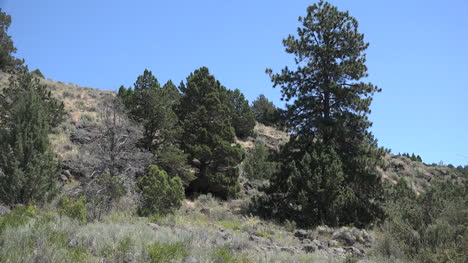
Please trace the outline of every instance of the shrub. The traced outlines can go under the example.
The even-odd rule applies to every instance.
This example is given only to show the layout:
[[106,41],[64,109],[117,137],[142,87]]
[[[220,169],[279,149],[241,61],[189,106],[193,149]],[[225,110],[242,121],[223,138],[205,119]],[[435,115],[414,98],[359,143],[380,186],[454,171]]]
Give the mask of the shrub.
[[180,207],[184,198],[184,190],[181,179],[178,177],[169,178],[168,174],[164,171],[159,169],[157,166],[151,165],[149,168],[148,174],[138,179],[137,185],[141,193],[141,205],[139,209],[139,214],[143,216],[148,216],[154,214],[164,215],[172,212]]
[[155,242],[145,247],[147,256],[149,262],[154,263],[162,263],[173,262],[176,260],[185,258],[189,255],[189,251],[183,243],[179,242],[172,244],[162,244],[158,242]]
[[251,153],[248,154],[244,162],[244,171],[250,179],[269,179],[274,172],[276,171],[277,167],[277,163],[270,160],[270,153],[268,148],[262,143],[256,143],[254,148]]
[[90,125],[95,122],[95,119],[93,115],[85,113],[80,116],[80,121],[85,125]]
[[396,186],[389,186],[386,191],[387,199],[386,211],[388,215],[388,219],[382,230],[386,239],[381,254],[390,257],[395,256],[393,252],[401,247],[404,258],[413,262],[464,262],[466,255],[466,247],[468,243],[468,212],[466,208],[468,204],[467,185],[466,181],[461,184],[449,181],[443,182],[435,182],[430,190],[417,196],[401,179]]
[[33,71],[30,73],[36,76],[44,79],[45,79],[44,75],[42,73],[39,69],[37,69]]
[[86,195],[87,205],[89,213],[88,215],[89,219],[96,219],[100,220],[103,215],[107,215],[110,211],[112,207],[113,202],[117,201],[126,194],[126,189],[121,178],[117,176],[112,176],[108,174],[103,174],[97,178],[92,180],[86,187]]
[[86,197],[82,196],[76,200],[70,199],[72,198],[66,197],[62,198],[59,205],[60,206],[58,210],[60,214],[76,220],[81,223],[85,223],[86,221],[86,217],[85,198]]
[[215,249],[211,255],[212,262],[215,263],[246,263],[251,262],[250,260],[245,257],[241,256],[237,256],[230,250],[229,246],[225,245],[226,246],[219,247]]
[[0,233],[7,227],[13,227],[15,228],[23,225],[27,223],[30,219],[36,215],[36,207],[34,206],[29,205],[29,206],[18,205],[13,211],[0,217]]

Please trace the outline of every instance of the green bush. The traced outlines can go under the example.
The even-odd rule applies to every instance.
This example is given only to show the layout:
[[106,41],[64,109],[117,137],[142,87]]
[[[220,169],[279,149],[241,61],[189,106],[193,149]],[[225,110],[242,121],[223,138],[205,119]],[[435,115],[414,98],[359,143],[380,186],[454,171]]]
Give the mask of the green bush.
[[30,73],[36,76],[44,79],[45,78],[41,71],[38,69],[35,70]]
[[139,209],[139,214],[143,216],[149,216],[155,214],[164,215],[172,212],[180,207],[184,198],[184,188],[181,179],[178,177],[169,178],[168,174],[154,165],[150,165],[149,168],[148,174],[138,179],[137,185],[141,194],[141,205]]
[[189,251],[183,243],[179,242],[172,244],[162,244],[158,242],[151,243],[153,244],[145,246],[148,262],[155,263],[162,263],[173,262],[176,260],[183,259],[189,255]]
[[467,254],[466,247],[468,247],[468,205],[467,184],[465,180],[462,184],[448,181],[444,182],[433,182],[433,188],[417,196],[404,181],[400,180],[396,186],[388,186],[386,191],[387,201],[386,210],[388,217],[387,221],[383,228],[385,242],[381,241],[380,253],[389,258],[395,256],[394,252],[400,248],[404,258],[413,262],[465,262]]
[[256,143],[254,149],[247,156],[244,162],[244,171],[249,178],[254,179],[269,179],[274,172],[276,171],[277,167],[277,163],[270,160],[270,153],[268,148],[262,143]]
[[81,223],[85,223],[86,221],[86,214],[87,214],[85,206],[85,200],[84,196],[81,196],[78,200],[74,200],[68,197],[65,197],[61,199],[58,210],[60,214],[76,220]]
[[36,207],[34,206],[29,205],[29,206],[18,205],[13,211],[0,217],[0,233],[7,227],[11,227],[15,228],[23,225],[27,223],[32,217],[36,216]]
[[211,255],[212,262],[215,263],[246,263],[251,262],[248,258],[241,256],[237,256],[230,250],[229,246],[225,245],[226,246],[219,247],[215,249]]

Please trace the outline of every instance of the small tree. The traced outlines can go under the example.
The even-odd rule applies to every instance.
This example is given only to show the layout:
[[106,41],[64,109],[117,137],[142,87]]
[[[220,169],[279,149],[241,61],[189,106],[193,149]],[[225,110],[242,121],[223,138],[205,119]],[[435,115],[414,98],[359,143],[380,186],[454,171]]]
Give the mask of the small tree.
[[179,177],[169,178],[168,174],[164,171],[159,169],[157,166],[151,165],[148,169],[148,174],[138,179],[137,185],[141,194],[141,204],[139,210],[139,214],[143,216],[149,216],[155,214],[163,215],[172,212],[180,207],[185,196],[184,194],[184,190],[181,179]]
[[7,32],[11,24],[11,16],[2,11],[0,7],[0,71],[8,72],[12,73],[16,71],[24,62],[24,60],[17,59],[13,55],[18,50],[14,46],[11,36],[8,35]]
[[257,99],[252,102],[252,111],[254,112],[255,118],[257,121],[266,125],[274,125],[276,121],[278,116],[277,109],[274,104],[270,101],[262,94],[257,98]]
[[34,79],[31,74],[21,74],[10,79],[10,85],[0,96],[0,200],[9,205],[17,204],[40,203],[48,200],[56,194],[58,189],[57,181],[59,177],[60,165],[51,148],[48,136],[49,132],[63,120],[65,113],[63,104],[52,97],[50,92],[45,85],[41,85],[38,79]]
[[255,126],[255,116],[252,110],[249,105],[249,102],[245,98],[243,94],[237,89],[233,90],[235,91],[227,90],[230,103],[231,103],[232,109],[231,121],[233,128],[234,126],[236,136],[240,138],[244,138],[253,135],[253,131]]

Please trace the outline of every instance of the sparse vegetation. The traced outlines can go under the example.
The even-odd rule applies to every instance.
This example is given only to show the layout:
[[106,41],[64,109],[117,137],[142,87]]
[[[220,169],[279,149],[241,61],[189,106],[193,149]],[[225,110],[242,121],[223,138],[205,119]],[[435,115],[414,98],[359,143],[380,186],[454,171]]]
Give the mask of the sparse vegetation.
[[131,88],[120,87],[118,94],[44,78],[39,68],[30,73],[23,60],[15,59],[16,48],[7,32],[12,18],[0,10],[0,262],[214,262],[227,263],[270,262],[412,262],[431,263],[442,262],[465,263],[468,256],[468,165],[425,164],[419,155],[406,153],[395,155],[380,147],[369,129],[372,124],[368,118],[373,95],[381,90],[371,83],[361,82],[367,78],[366,51],[368,46],[355,18],[323,0],[309,6],[296,35],[290,35],[283,41],[287,52],[294,55],[297,67],[287,67],[278,73],[268,69],[273,85],[281,88],[286,110],[277,107],[263,94],[250,104],[239,89],[226,89],[206,67],[198,68],[177,86],[169,79],[162,87],[151,71],[145,69]]

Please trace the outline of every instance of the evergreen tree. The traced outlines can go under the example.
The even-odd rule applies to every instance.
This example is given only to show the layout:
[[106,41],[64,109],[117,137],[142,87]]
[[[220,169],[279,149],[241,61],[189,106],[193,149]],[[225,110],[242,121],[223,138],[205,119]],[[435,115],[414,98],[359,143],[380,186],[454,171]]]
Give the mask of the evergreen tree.
[[291,35],[283,41],[287,52],[295,55],[297,67],[293,70],[286,67],[278,74],[273,74],[271,70],[267,70],[275,86],[282,87],[283,100],[290,101],[286,114],[289,127],[294,134],[282,153],[280,172],[275,175],[267,192],[272,196],[279,196],[274,205],[282,208],[278,211],[284,219],[290,217],[300,224],[309,225],[325,223],[330,225],[353,224],[362,227],[383,216],[381,205],[383,189],[376,167],[382,160],[385,150],[377,147],[377,141],[368,130],[371,124],[367,117],[373,93],[381,91],[376,86],[359,80],[366,77],[365,52],[369,44],[364,42],[364,35],[358,32],[358,21],[346,12],[342,12],[328,3],[322,1],[307,8],[307,16],[298,18],[302,25],[298,30],[298,36]]
[[184,196],[184,190],[181,179],[177,177],[170,178],[164,170],[160,170],[157,166],[151,165],[148,169],[148,174],[138,179],[137,184],[139,190],[142,196],[141,205],[138,212],[143,216],[148,216],[156,214],[163,215],[170,213],[177,209],[181,206]]
[[253,131],[255,126],[255,117],[253,112],[249,105],[249,102],[245,98],[243,94],[237,89],[233,90],[235,91],[227,90],[230,102],[232,107],[232,118],[231,122],[233,127],[234,127],[236,136],[240,138],[245,138],[253,135]]
[[11,24],[11,16],[2,11],[0,7],[0,71],[9,72],[11,73],[16,71],[24,62],[24,60],[17,59],[13,55],[18,50],[14,46],[11,36],[8,35],[7,32]]
[[176,87],[170,80],[162,87],[154,76],[151,71],[145,69],[144,73],[138,77],[134,85],[134,89],[126,89],[122,86],[119,90],[118,96],[120,96],[129,110],[133,119],[143,124],[144,130],[144,135],[141,145],[155,154],[156,160],[156,164],[167,172],[172,176],[179,176],[186,186],[193,179],[193,175],[190,170],[187,161],[187,156],[180,148],[180,141],[182,132],[177,115],[174,110],[178,104],[181,96]]
[[51,130],[63,121],[65,113],[63,104],[54,99],[49,90],[30,74],[22,74],[10,78],[10,85],[0,96],[0,199],[3,203],[12,205],[17,204],[40,203],[48,200],[56,194],[58,188],[57,179],[59,178],[60,166],[51,148],[48,135]]
[[235,137],[234,130],[230,122],[230,110],[228,101],[226,101],[225,88],[211,75],[206,67],[202,67],[188,76],[186,85],[181,85],[180,89],[183,94],[178,112],[183,128],[183,139],[182,144],[183,148],[190,156],[191,163],[198,169],[197,177],[191,184],[190,190],[198,192],[210,192],[221,197],[225,198],[233,196],[240,190],[238,179],[239,174],[237,168],[238,164],[243,160],[244,153],[241,147],[235,144]]
[[422,163],[422,159],[420,155],[417,155],[416,159],[417,161]]
[[253,101],[252,106],[252,111],[254,112],[255,118],[257,121],[266,125],[274,125],[276,119],[277,111],[277,110],[274,104],[270,101],[262,94],[260,95],[259,95],[257,99]]

